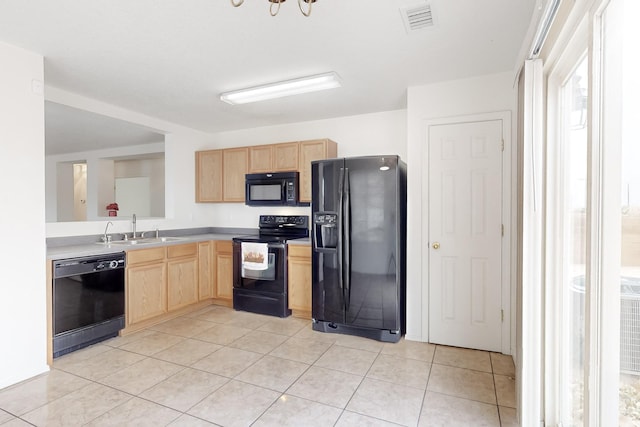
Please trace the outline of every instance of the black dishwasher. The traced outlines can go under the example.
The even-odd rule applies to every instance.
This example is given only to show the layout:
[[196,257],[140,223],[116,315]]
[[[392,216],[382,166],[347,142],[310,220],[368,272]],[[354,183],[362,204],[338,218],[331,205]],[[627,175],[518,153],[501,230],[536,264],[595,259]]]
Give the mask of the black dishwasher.
[[57,357],[117,335],[124,326],[125,296],[124,288],[125,282],[125,252],[78,258],[64,259],[53,262],[53,358]]

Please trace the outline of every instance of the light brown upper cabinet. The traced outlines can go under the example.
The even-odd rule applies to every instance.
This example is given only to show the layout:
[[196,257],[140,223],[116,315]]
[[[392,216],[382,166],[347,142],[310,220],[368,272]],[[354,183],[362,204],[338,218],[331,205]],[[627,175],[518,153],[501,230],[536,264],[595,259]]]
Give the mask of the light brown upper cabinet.
[[223,163],[224,167],[223,180],[223,200],[227,202],[245,202],[245,176],[248,172],[248,147],[238,147],[240,148],[223,149]]
[[302,202],[311,202],[311,162],[315,160],[320,160],[330,158],[335,158],[337,155],[337,144],[333,141],[329,139],[314,140],[304,141],[300,143],[299,151],[300,161],[299,165],[300,179],[299,200]]
[[260,146],[253,146],[249,147],[249,173],[262,173],[273,172],[273,145],[262,145]]
[[248,171],[248,147],[242,147],[228,149],[200,151],[196,152],[196,202],[244,202],[245,196],[244,191],[245,175]]
[[196,152],[196,202],[223,202],[223,150],[208,150],[206,151],[200,151]]
[[266,145],[252,146],[248,147],[249,151],[249,173],[263,173],[272,172],[297,171],[299,164],[299,142],[292,142],[290,143],[285,143]]
[[245,202],[245,174],[252,173],[299,171],[300,175],[299,192],[299,201],[304,202],[311,202],[311,161],[337,157],[337,144],[329,139],[314,140],[214,150],[196,151],[196,202]]
[[294,171],[298,170],[299,164],[299,142],[293,142],[291,143],[287,143],[277,144],[273,146],[273,171],[277,172],[282,171]]

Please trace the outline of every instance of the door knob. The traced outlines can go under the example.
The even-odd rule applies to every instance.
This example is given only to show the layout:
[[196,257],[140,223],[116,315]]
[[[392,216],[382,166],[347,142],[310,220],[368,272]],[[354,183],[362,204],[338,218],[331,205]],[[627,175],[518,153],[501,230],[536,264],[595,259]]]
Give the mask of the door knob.
[[432,245],[433,249],[437,249],[436,250],[440,248],[440,243],[438,242],[434,242]]

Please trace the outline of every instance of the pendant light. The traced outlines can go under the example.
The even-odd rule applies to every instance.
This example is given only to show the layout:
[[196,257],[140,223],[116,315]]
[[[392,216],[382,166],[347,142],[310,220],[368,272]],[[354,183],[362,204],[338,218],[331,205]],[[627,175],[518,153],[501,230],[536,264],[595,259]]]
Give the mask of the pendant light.
[[[309,17],[311,13],[312,9],[312,4],[318,0],[298,0],[299,9],[304,16]],[[270,6],[270,12],[271,16],[276,16],[280,9],[281,3],[283,3],[287,0],[267,0],[271,3]],[[244,2],[244,0],[230,0],[232,5],[235,7],[241,6]],[[303,5],[303,2],[307,4],[306,9]]]

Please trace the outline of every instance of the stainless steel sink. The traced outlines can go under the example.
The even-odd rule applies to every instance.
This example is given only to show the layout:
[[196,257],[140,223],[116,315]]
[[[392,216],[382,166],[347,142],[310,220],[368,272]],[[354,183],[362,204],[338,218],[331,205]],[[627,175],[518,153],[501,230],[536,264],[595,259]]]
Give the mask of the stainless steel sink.
[[185,239],[186,238],[180,237],[161,237],[157,238],[152,238],[147,240],[151,240],[155,242],[170,242],[181,241]]
[[181,241],[185,239],[181,237],[161,237],[153,238],[143,238],[123,240],[113,241],[106,243],[99,242],[100,244],[111,245],[131,246],[134,245],[141,245],[157,243],[174,242]]

